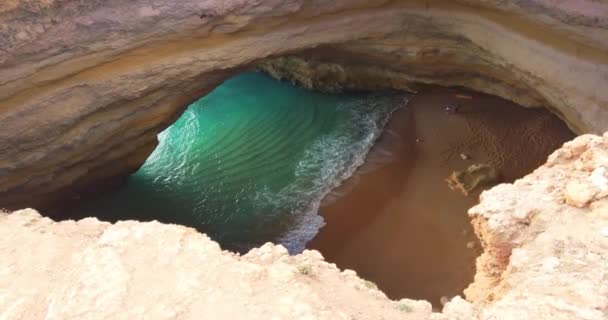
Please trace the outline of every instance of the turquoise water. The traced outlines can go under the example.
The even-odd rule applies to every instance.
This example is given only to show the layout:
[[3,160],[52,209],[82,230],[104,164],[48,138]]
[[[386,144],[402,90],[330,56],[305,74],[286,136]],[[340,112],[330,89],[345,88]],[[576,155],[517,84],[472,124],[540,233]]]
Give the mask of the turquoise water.
[[269,241],[282,243],[292,252],[299,252],[324,223],[318,212],[319,204],[324,196],[352,173],[362,162],[366,153],[395,109],[404,102],[404,97],[395,95],[333,95],[311,92],[273,79],[261,73],[245,73],[229,80],[209,94],[191,105],[175,123],[159,135],[159,145],[141,168],[119,189],[103,195],[76,210],[80,216],[93,216],[112,221],[128,219],[154,220],[191,226],[207,234],[225,249],[242,252]]

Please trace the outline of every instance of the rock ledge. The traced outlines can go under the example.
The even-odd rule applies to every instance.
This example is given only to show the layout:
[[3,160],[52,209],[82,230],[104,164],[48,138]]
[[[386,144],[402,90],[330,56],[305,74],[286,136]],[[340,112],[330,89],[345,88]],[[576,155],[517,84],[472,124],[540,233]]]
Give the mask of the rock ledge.
[[551,155],[545,165],[513,184],[503,184],[481,194],[481,203],[469,211],[485,251],[478,260],[478,273],[473,284],[466,291],[467,301],[457,297],[447,303],[442,313],[432,313],[429,302],[409,300],[391,301],[372,284],[361,279],[352,271],[340,271],[314,250],[290,257],[283,247],[267,244],[242,256],[224,251],[206,236],[186,227],[150,222],[125,221],[112,224],[90,218],[79,221],[54,222],[30,209],[0,215],[0,319],[132,319],[136,318],[163,319],[431,319],[439,320],[456,319],[607,319],[608,310],[608,133],[603,136],[581,135]]

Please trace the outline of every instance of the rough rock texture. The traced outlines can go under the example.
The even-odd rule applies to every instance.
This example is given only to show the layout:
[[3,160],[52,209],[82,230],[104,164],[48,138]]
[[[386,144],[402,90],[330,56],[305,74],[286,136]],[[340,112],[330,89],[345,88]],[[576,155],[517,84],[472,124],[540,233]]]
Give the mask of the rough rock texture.
[[484,248],[484,253],[478,258],[476,280],[465,292],[468,298],[482,305],[481,318],[489,318],[493,315],[502,315],[494,319],[606,319],[608,314],[608,132],[603,136],[583,135],[568,143],[550,156],[546,164],[529,175],[513,184],[502,184],[482,194],[480,204],[470,209],[469,213],[473,219],[474,226]]
[[[77,195],[86,187],[122,177],[136,169],[155,147],[157,134],[179,115],[190,102],[207,92],[239,68],[256,63],[257,59],[306,51],[300,56],[317,58],[339,72],[326,76],[339,87],[368,88],[409,88],[418,83],[465,86],[511,99],[525,106],[546,106],[561,116],[577,132],[602,132],[608,124],[608,89],[608,2],[592,0],[476,0],[438,1],[340,0],[331,2],[318,0],[131,0],[10,0],[0,2],[0,207],[19,208],[28,205],[38,206]],[[301,71],[280,63],[273,68],[288,76]],[[329,84],[322,74],[312,77],[310,83]]]
[[241,256],[220,250],[217,244],[190,228],[153,222],[141,223],[131,221],[109,224],[90,218],[79,221],[54,222],[30,209],[0,215],[0,319],[135,319],[432,319],[437,320],[506,319],[576,319],[599,320],[608,318],[608,133],[602,137],[589,135],[579,137],[551,155],[546,165],[513,184],[503,184],[483,193],[480,204],[470,210],[485,251],[478,261],[478,274],[466,293],[469,301],[457,297],[448,302],[441,313],[431,313],[431,305],[423,301],[390,301],[370,283],[360,279],[351,271],[340,272],[334,265],[326,263],[316,251],[308,251],[296,256],[289,256],[284,248],[268,244]]
[[363,281],[352,271],[340,272],[335,265],[324,262],[317,251],[307,251],[297,256],[289,256],[284,247],[268,244],[253,250],[243,256],[221,251],[218,244],[192,229],[174,225],[165,225],[158,223],[119,222],[113,225],[92,219],[55,223],[29,208],[0,217],[0,252],[3,258],[0,264],[0,319],[243,319],[376,319],[378,314],[387,319],[428,319],[432,307],[428,302],[404,300],[400,302],[392,302],[372,284]]

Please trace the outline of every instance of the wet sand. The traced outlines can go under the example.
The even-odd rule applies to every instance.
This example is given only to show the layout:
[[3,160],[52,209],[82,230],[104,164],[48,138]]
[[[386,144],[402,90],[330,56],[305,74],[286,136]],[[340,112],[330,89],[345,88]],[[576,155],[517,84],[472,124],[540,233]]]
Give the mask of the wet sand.
[[[412,97],[407,107],[396,112],[382,136],[369,154],[365,164],[343,185],[325,199],[321,212],[327,224],[307,246],[321,252],[328,261],[335,263],[342,269],[353,269],[364,278],[374,282],[392,299],[408,298],[425,299],[440,307],[440,298],[459,295],[472,280],[475,271],[474,260],[480,252],[480,247],[471,227],[466,211],[477,203],[479,192],[465,196],[450,189],[445,180],[453,170],[462,170],[474,163],[487,163],[495,167],[501,176],[501,181],[510,182],[527,174],[543,163],[549,154],[574,136],[558,118],[541,109],[525,109],[498,98],[457,89],[433,88]],[[449,114],[444,111],[446,104],[460,102],[461,108],[457,114]],[[462,160],[461,154],[467,155],[470,159]]]

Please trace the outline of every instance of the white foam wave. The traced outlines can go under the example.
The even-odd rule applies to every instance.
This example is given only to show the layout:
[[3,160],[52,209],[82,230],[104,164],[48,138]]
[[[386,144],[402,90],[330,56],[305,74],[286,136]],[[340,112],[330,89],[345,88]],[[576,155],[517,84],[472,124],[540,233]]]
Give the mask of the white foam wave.
[[270,194],[263,192],[259,199],[263,198],[268,201],[279,203],[290,203],[293,208],[294,224],[276,240],[286,247],[291,254],[296,254],[304,250],[307,243],[311,240],[325,224],[324,220],[319,213],[319,209],[324,199],[354,173],[359,167],[365,163],[365,158],[384,128],[393,112],[403,105],[403,99],[398,100],[393,97],[375,97],[353,103],[349,103],[342,106],[349,114],[349,118],[339,130],[318,140],[307,149],[304,156],[297,166],[295,182],[286,187],[278,193]]

